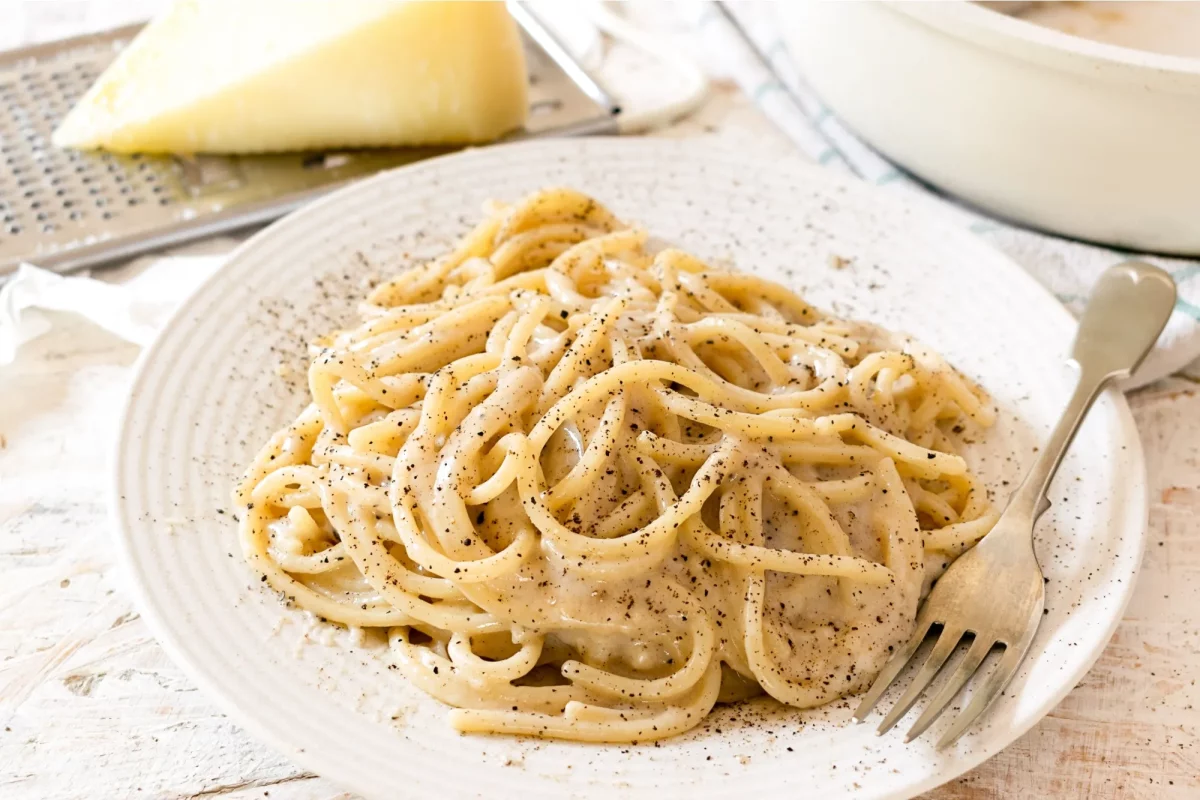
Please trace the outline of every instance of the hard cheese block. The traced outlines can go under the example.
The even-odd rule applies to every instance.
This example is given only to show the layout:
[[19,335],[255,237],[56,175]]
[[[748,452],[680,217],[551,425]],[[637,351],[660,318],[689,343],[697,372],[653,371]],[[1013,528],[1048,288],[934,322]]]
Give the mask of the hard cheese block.
[[239,153],[339,147],[479,143],[523,126],[527,111],[527,79],[520,33],[501,2],[402,2],[396,0],[180,0],[141,32],[67,116],[53,136],[57,146],[125,152],[212,152]]

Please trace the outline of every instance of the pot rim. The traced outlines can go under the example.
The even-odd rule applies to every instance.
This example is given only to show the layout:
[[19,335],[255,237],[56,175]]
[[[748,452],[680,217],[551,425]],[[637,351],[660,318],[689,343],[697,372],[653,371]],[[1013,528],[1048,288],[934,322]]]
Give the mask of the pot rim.
[[970,2],[934,3],[908,3],[880,2],[881,7],[957,38],[967,40],[991,50],[1069,72],[1120,83],[1136,83],[1144,86],[1149,79],[1156,84],[1145,88],[1200,92],[1200,58],[1160,54],[1091,40],[1046,27]]

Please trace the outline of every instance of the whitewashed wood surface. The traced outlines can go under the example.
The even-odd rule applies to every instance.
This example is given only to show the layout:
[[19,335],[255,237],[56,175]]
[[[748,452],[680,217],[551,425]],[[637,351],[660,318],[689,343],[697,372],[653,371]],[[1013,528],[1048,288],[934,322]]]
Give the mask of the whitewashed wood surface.
[[[222,715],[162,652],[127,598],[115,562],[105,500],[110,443],[137,349],[72,316],[57,315],[51,332],[23,348],[16,363],[0,368],[0,798],[49,800],[127,798],[187,798],[329,800],[352,796],[283,759]],[[972,773],[926,795],[935,800],[1002,798],[1134,798],[1180,800],[1200,797],[1200,493],[1200,381],[1176,376],[1130,396],[1146,453],[1152,502],[1148,547],[1136,594],[1115,637],[1096,666],[1056,710],[1025,737]],[[60,36],[138,18],[161,0],[0,0],[0,47]],[[674,136],[716,135],[776,153],[791,148],[733,87],[720,86],[699,115],[665,133]],[[128,268],[105,277],[121,281],[132,273]]]

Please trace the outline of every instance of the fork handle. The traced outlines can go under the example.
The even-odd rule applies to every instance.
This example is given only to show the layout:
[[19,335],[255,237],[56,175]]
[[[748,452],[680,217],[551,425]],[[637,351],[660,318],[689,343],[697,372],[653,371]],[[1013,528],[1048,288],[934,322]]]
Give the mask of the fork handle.
[[1107,384],[1116,379],[1129,377],[1153,346],[1173,310],[1176,300],[1176,285],[1165,271],[1143,262],[1128,261],[1110,268],[1103,273],[1094,288],[1079,324],[1071,359],[1079,368],[1079,378],[1072,396],[1046,444],[1042,449],[1033,466],[1009,501],[1003,516],[1024,515],[1031,524],[1051,505],[1046,495],[1050,484],[1084,417]]

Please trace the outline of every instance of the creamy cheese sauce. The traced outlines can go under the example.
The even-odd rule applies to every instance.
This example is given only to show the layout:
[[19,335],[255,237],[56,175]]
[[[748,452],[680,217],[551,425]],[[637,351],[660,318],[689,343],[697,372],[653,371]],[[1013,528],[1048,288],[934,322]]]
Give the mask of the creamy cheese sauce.
[[919,597],[933,575],[990,529],[996,517],[954,445],[965,426],[990,426],[994,413],[978,391],[931,350],[872,326],[832,319],[784,288],[750,274],[715,269],[676,249],[649,250],[645,235],[577,191],[553,188],[506,207],[498,203],[452,253],[374,289],[359,327],[322,338],[308,375],[313,404],[265,445],[236,491],[244,553],[270,586],[314,615],[358,629],[387,630],[394,663],[413,683],[454,708],[450,719],[458,729],[604,741],[652,740],[691,729],[717,703],[765,692],[784,703],[807,708],[863,689],[911,631]]
[[1200,2],[1170,2],[1136,1],[1132,2],[1046,2],[1024,3],[1014,15],[1033,23],[1087,39],[1128,48],[1167,55],[1200,58]]

